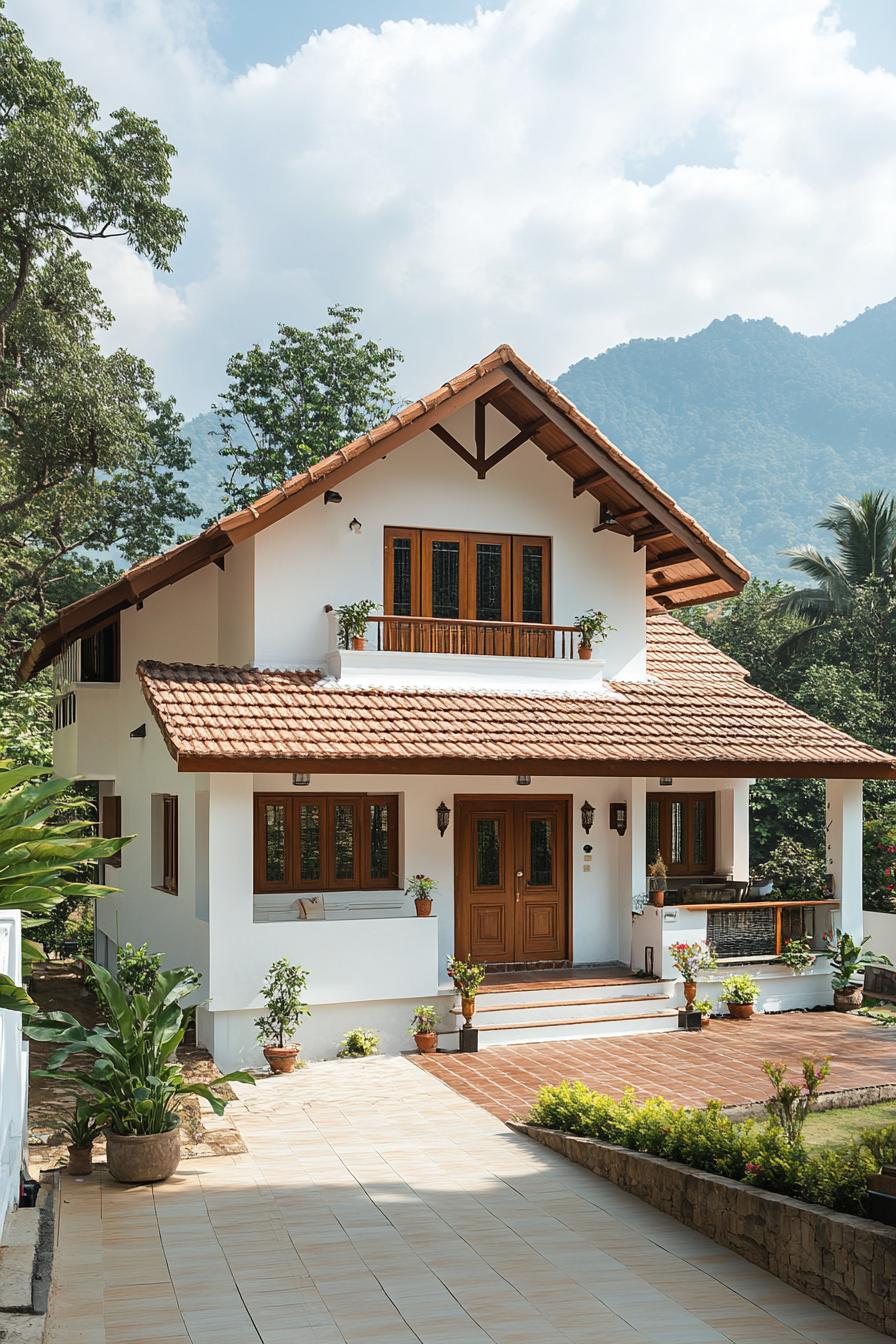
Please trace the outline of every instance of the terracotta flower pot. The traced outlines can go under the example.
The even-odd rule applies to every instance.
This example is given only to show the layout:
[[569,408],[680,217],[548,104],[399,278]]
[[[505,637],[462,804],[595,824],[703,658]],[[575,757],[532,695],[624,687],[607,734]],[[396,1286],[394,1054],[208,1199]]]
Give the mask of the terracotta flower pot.
[[85,1147],[68,1146],[69,1157],[67,1167],[68,1173],[73,1176],[90,1176],[93,1171],[93,1153],[92,1144]]
[[356,651],[362,651],[366,649],[367,645],[367,641],[365,637],[361,636],[352,636],[352,649]]
[[106,1131],[108,1170],[113,1179],[121,1183],[135,1183],[142,1184],[163,1181],[172,1175],[178,1167],[181,1151],[180,1124],[162,1133],[143,1136],[123,1136]]
[[580,643],[578,647],[578,657],[582,660],[590,660],[592,657],[592,650],[591,646],[585,646]]
[[665,898],[665,890],[655,890],[650,893],[650,903],[655,907],[663,907]]
[[754,1003],[737,1003],[729,1002],[727,1005],[728,1009],[728,1013],[731,1018],[737,1020],[747,1020],[752,1017],[754,1010]]
[[263,1047],[263,1053],[273,1074],[283,1074],[292,1073],[295,1069],[300,1050],[300,1046],[286,1046],[282,1047],[267,1045]]
[[461,995],[461,1008],[465,1021],[466,1025],[470,1026],[475,1010],[475,996],[465,996]]
[[857,1009],[862,1006],[864,990],[862,984],[852,984],[847,989],[834,989],[834,1007],[836,1011],[845,1012]]
[[435,1052],[437,1043],[437,1034],[434,1032],[423,1032],[414,1034],[414,1039],[419,1052],[423,1054]]
[[417,917],[427,917],[431,915],[432,906],[433,902],[431,897],[418,897],[414,899]]
[[696,982],[684,981],[684,994],[686,1005],[689,1007],[695,1000],[697,992],[697,986]]

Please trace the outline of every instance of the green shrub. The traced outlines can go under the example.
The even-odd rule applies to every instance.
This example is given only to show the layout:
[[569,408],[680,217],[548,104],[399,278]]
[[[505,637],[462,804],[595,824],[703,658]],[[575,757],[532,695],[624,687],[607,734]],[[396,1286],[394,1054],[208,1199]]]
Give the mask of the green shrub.
[[337,1054],[337,1058],[351,1058],[366,1057],[378,1054],[380,1041],[379,1035],[373,1031],[358,1027],[350,1030],[344,1036]]
[[730,975],[724,978],[721,983],[721,1000],[730,1004],[752,1004],[759,998],[760,992],[759,985],[753,976],[747,973]]

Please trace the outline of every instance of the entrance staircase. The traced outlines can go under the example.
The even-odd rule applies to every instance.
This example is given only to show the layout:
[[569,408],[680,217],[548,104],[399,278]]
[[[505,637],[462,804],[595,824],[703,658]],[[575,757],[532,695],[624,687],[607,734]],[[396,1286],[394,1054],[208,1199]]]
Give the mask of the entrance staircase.
[[479,1029],[479,1048],[539,1041],[593,1038],[650,1033],[677,1029],[678,1017],[672,998],[676,982],[636,977],[621,967],[574,967],[567,970],[493,974],[488,977],[477,994],[474,1024]]

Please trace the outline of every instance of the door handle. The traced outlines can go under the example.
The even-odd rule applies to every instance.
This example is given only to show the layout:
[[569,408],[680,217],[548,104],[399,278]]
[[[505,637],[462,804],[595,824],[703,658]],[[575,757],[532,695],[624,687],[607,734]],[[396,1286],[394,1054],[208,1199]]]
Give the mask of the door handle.
[[520,880],[524,875],[522,870],[517,870],[515,876],[516,880],[515,885],[515,898],[518,903],[520,899]]

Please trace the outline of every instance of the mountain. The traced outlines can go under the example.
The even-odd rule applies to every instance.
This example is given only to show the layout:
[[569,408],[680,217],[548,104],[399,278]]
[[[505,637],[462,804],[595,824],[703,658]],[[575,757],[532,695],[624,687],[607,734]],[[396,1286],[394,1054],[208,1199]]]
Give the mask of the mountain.
[[[813,538],[814,525],[838,494],[854,495],[880,487],[896,490],[896,302],[870,309],[824,336],[808,337],[767,320],[744,320],[734,315],[714,322],[698,333],[680,338],[635,340],[577,362],[556,380],[557,386],[754,573],[765,578],[789,575],[782,549]],[[222,467],[217,417],[210,411],[186,423],[197,462],[190,474],[193,498],[203,520],[220,512]]]
[[854,495],[875,487],[896,490],[896,299],[864,313],[824,336],[806,337],[766,319],[746,321],[733,315],[685,338],[632,341],[575,364],[556,380],[557,386],[616,443],[660,483],[751,571],[766,578],[789,575],[782,548],[812,539],[815,524],[838,494]]

